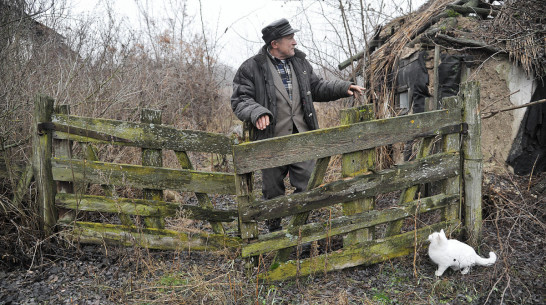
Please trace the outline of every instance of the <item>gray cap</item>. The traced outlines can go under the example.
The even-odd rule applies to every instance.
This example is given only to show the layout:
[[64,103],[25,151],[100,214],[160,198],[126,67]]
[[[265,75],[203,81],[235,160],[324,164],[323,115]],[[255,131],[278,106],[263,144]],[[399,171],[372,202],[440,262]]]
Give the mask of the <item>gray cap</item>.
[[289,23],[287,19],[283,18],[273,22],[262,29],[262,34],[263,34],[262,38],[268,46],[273,40],[295,33],[299,31],[298,29],[293,29]]

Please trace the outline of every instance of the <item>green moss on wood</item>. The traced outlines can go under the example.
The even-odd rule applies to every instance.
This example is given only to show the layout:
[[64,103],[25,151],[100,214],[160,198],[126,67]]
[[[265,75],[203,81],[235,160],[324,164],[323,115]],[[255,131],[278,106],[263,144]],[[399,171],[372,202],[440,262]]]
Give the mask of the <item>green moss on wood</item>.
[[250,244],[243,245],[242,252],[242,257],[257,255],[272,251],[289,247],[296,246],[300,237],[299,242],[306,243],[337,235],[343,234],[389,222],[399,219],[403,219],[414,215],[418,205],[420,214],[452,205],[458,205],[458,195],[437,195],[406,203],[405,205],[379,211],[375,210],[360,213],[356,215],[344,216],[333,219],[330,223],[326,222],[308,224],[297,227],[293,227],[276,232],[260,236],[258,241]]
[[146,148],[167,149],[182,151],[192,151],[207,152],[223,154],[231,154],[231,148],[232,140],[225,135],[201,131],[189,130],[179,130],[175,128],[151,123],[138,123],[113,120],[55,114],[52,119],[54,126],[56,138],[64,139],[69,138],[76,141],[89,142],[107,143],[126,146],[133,146]]
[[156,167],[101,162],[97,161],[75,160],[71,160],[52,158],[53,174],[53,178],[58,181],[86,181],[89,183],[115,185],[118,186],[131,186],[139,188],[160,189],[168,189],[206,193],[235,194],[234,178],[233,174],[172,169]]
[[[272,281],[278,281],[290,279],[299,276],[306,276],[314,274],[323,274],[330,271],[343,269],[361,265],[368,265],[385,261],[397,257],[407,255],[413,253],[415,233],[414,230],[406,233],[397,235],[383,239],[369,241],[354,245],[349,248],[307,259],[296,261],[289,261],[279,265],[274,269],[266,273],[258,275],[261,280]],[[458,220],[439,223],[417,230],[417,242],[421,243],[425,241],[427,237],[431,232],[443,229],[448,233],[456,228],[459,224]]]
[[374,196],[378,194],[397,190],[417,184],[430,182],[452,177],[459,174],[460,166],[460,158],[458,154],[446,153],[448,154],[437,154],[396,167],[379,172],[375,174],[358,176],[348,180],[341,180],[326,184],[313,190],[276,198],[270,200],[257,202],[250,206],[242,208],[240,206],[240,217],[243,221],[254,220],[262,220],[292,215],[315,209],[362,198]]
[[73,241],[78,241],[83,243],[106,244],[141,247],[151,249],[182,251],[215,251],[227,249],[234,251],[240,246],[240,239],[235,237],[229,237],[224,235],[200,233],[187,233],[164,229],[130,227],[118,225],[105,224],[85,222],[76,222],[72,230],[63,230],[63,236]]
[[462,117],[454,111],[439,110],[425,113],[371,121],[312,131],[264,140],[241,144],[233,146],[235,168],[237,173],[241,174],[257,170],[313,159],[352,152],[400,142],[404,142],[419,137],[458,132]]
[[152,200],[138,199],[131,199],[115,197],[109,197],[88,195],[64,194],[56,194],[56,204],[59,207],[81,211],[92,211],[110,213],[120,213],[130,215],[146,216],[165,217],[174,217],[181,209],[186,218],[200,220],[204,220],[222,222],[230,222],[237,219],[237,211],[233,210],[219,210],[211,208]]

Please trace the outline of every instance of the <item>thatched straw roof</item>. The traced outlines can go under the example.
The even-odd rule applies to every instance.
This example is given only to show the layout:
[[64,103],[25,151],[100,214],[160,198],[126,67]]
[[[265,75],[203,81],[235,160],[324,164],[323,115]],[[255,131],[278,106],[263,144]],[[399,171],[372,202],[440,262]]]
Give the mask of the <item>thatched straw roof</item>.
[[537,77],[543,78],[546,77],[546,6],[544,0],[510,0],[502,7],[497,17],[485,25],[485,32],[493,34],[487,38],[487,43],[496,43],[509,53],[511,58],[517,61],[530,74],[534,73]]
[[359,65],[366,64],[365,77],[368,88],[372,89],[369,100],[381,105],[377,110],[380,117],[389,116],[388,101],[392,101],[394,92],[392,81],[396,74],[397,62],[409,53],[428,47],[432,48],[436,45],[462,52],[485,52],[491,54],[508,54],[511,60],[522,66],[528,74],[544,79],[546,75],[545,39],[546,27],[546,14],[543,0],[513,0],[501,1],[497,6],[478,0],[431,0],[414,13],[395,19],[378,30],[369,44],[369,50],[360,54],[368,60],[360,60]]

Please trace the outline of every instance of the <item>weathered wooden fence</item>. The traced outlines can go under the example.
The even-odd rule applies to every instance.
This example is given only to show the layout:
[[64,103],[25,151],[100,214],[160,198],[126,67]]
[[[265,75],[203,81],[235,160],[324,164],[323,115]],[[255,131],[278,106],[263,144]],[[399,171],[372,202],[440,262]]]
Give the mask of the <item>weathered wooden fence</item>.
[[[161,124],[161,112],[152,110],[142,110],[140,123],[72,116],[67,106],[60,106],[54,109],[54,102],[50,97],[38,96],[35,103],[35,130],[33,140],[33,167],[39,193],[41,219],[45,230],[51,233],[54,227],[59,225],[65,227],[61,231],[66,237],[89,243],[109,243],[160,249],[197,250],[213,250],[238,247],[240,239],[225,234],[222,222],[231,222],[237,219],[237,211],[214,209],[208,194],[235,194],[234,173],[194,171],[186,152],[191,151],[224,154],[231,154],[232,140],[224,135],[190,130],[179,130]],[[98,144],[141,147],[142,165],[135,165],[103,162],[99,162],[94,147]],[[164,229],[165,217],[174,216],[182,210],[187,218],[210,221],[215,234],[190,233]],[[200,206],[167,202],[163,201],[164,189],[195,193]],[[162,161],[162,150],[171,150],[175,152],[182,169],[164,168]],[[116,194],[115,187],[127,187],[142,189],[143,199],[123,198]],[[105,218],[113,222],[88,222],[80,221],[82,215],[89,212],[99,212],[110,216]],[[86,190],[90,184],[101,185],[105,196],[87,195]],[[73,141],[80,144],[83,158],[77,159],[72,154]],[[143,225],[134,222],[143,218]]]
[[[250,271],[261,254],[277,251],[270,271],[260,276],[274,280],[374,263],[412,253],[430,232],[442,229],[451,232],[463,226],[472,244],[479,238],[481,226],[481,171],[479,99],[479,87],[475,82],[462,85],[460,96],[442,100],[446,109],[374,121],[371,106],[342,110],[342,126],[260,141],[234,145],[231,139],[223,135],[197,131],[181,130],[161,125],[161,115],[158,111],[143,110],[140,123],[72,116],[66,106],[53,109],[53,100],[43,96],[37,98],[35,106],[35,130],[33,137],[33,168],[39,194],[41,219],[45,230],[51,233],[55,225],[65,226],[64,235],[82,242],[119,244],[160,249],[210,250],[240,247]],[[253,189],[253,171],[284,165],[317,158],[317,164],[305,192],[280,197],[265,201],[255,199]],[[421,141],[415,160],[379,171],[374,167],[376,147],[417,140]],[[203,172],[193,170],[186,151],[232,154],[236,173]],[[134,165],[100,162],[92,146],[98,144],[140,147],[142,151],[142,165]],[[189,210],[188,218],[211,221],[214,234],[193,234],[165,229],[163,218],[175,215],[178,210]],[[342,249],[303,259],[289,260],[293,247],[320,240],[329,240],[336,236],[343,236]],[[200,206],[163,202],[161,192],[164,188],[195,193]],[[207,194],[235,194],[239,210],[214,210]],[[289,226],[278,232],[258,234],[258,222],[269,219],[292,216]],[[324,184],[323,179],[333,155],[342,155],[342,179]],[[310,211],[342,204],[342,216],[332,218],[332,213],[318,222],[306,224]],[[118,215],[119,223],[95,223],[80,221],[80,215],[86,212],[98,212]],[[174,150],[183,169],[162,168],[161,150]],[[143,199],[120,198],[115,192],[115,185],[143,189]],[[399,194],[398,203],[381,209],[376,208],[376,196],[387,193]],[[238,220],[240,237],[229,237],[225,232],[222,223]],[[85,193],[89,183],[102,185],[105,196],[92,196]],[[77,159],[72,156],[73,141],[80,143],[86,158]],[[428,194],[419,193],[419,186],[433,182],[439,191]],[[427,214],[441,212],[432,223],[423,224],[418,216]],[[135,217],[145,219],[144,226],[134,224]],[[440,143],[441,150],[433,150],[435,143]]]
[[[425,240],[432,231],[443,229],[450,232],[461,226],[461,214],[465,214],[465,225],[472,240],[477,238],[481,225],[481,160],[479,140],[480,121],[478,109],[479,93],[477,83],[463,85],[461,96],[443,100],[446,109],[380,120],[372,120],[371,107],[345,110],[342,114],[342,126],[233,146],[233,154],[236,177],[240,232],[243,240],[242,256],[246,258],[249,269],[258,261],[257,256],[274,251],[278,251],[271,269],[263,277],[274,281],[319,272],[325,272],[365,264],[371,264],[415,252],[415,245]],[[303,161],[318,158],[316,167],[306,191],[264,201],[253,198],[252,180],[254,171]],[[375,148],[420,139],[420,147],[416,160],[381,171],[374,170]],[[336,251],[312,257],[287,261],[291,248],[305,243],[332,238],[337,235],[343,236],[343,247]],[[267,234],[258,234],[258,222],[269,219],[292,216],[291,225],[283,230]],[[335,218],[325,217],[319,222],[305,224],[309,212],[342,203],[343,215]],[[345,178],[325,184],[321,184],[330,160],[333,155],[342,155],[342,173]],[[399,203],[381,210],[375,209],[375,196],[400,191]],[[417,216],[439,209],[442,217],[432,224],[422,226]],[[427,183],[441,184],[441,190],[426,197],[418,191],[419,185]],[[442,150],[436,154],[432,149],[435,138],[440,140]],[[466,202],[466,208],[461,212],[461,202]]]

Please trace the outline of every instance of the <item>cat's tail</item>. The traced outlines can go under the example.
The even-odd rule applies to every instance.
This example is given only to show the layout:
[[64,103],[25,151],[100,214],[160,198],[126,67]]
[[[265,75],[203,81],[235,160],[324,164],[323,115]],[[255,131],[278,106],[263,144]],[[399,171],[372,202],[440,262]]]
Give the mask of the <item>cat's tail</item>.
[[494,252],[489,252],[489,258],[483,258],[479,256],[478,257],[476,261],[476,264],[484,266],[489,266],[495,263],[497,258],[497,257]]

